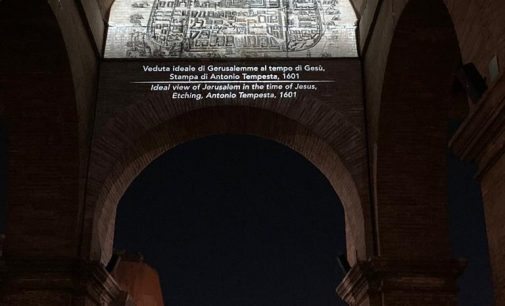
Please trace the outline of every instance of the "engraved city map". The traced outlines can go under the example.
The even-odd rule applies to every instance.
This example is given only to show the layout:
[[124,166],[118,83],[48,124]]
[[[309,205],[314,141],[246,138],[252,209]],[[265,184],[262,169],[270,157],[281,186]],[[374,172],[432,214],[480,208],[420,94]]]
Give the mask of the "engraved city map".
[[111,12],[105,52],[105,58],[180,58],[293,57],[357,57],[355,34],[355,17],[353,9],[348,0],[149,0],[117,0]]

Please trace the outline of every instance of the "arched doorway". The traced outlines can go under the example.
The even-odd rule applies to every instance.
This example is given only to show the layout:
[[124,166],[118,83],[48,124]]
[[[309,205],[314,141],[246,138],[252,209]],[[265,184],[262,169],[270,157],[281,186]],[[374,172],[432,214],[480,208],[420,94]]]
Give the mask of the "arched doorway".
[[[285,144],[310,160],[324,173],[341,199],[346,210],[348,260],[353,263],[371,256],[372,232],[368,202],[368,180],[362,98],[361,68],[356,49],[356,16],[350,1],[330,1],[322,3],[314,1],[227,2],[144,1],[116,0],[110,11],[110,24],[101,75],[86,197],[85,237],[83,241],[82,255],[106,264],[111,256],[115,213],[119,200],[132,180],[152,161],[175,145],[204,136],[222,133],[235,133],[260,136]],[[305,72],[287,76],[286,71]],[[287,88],[297,88],[290,92],[280,91]]]
[[338,257],[345,254],[345,238],[344,211],[330,183],[316,167],[299,154],[276,142],[253,136],[239,135],[215,135],[191,141],[177,146],[159,157],[140,173],[128,189],[119,204],[116,223],[115,248],[124,250],[141,252],[147,263],[158,270],[164,292],[165,305],[343,305],[337,298],[335,289],[346,272],[338,264]]
[[[100,255],[104,263],[108,262],[112,253],[114,222],[117,204],[129,185],[145,167],[162,154],[180,143],[210,135],[227,133],[253,135],[277,141],[300,153],[317,167],[326,177],[340,198],[345,209],[347,244],[347,256],[350,263],[355,262],[360,257],[366,257],[367,234],[366,229],[368,211],[363,201],[363,182],[356,182],[353,176],[334,149],[320,138],[295,121],[270,111],[249,107],[227,106],[215,106],[195,110],[175,117],[149,131],[119,156],[112,168],[99,169],[100,160],[94,162],[97,169],[93,169],[91,181],[102,182],[96,186],[90,185],[90,203],[88,214],[93,213],[94,223],[91,252],[99,252],[95,256]],[[100,142],[96,147],[103,150],[118,138]],[[114,128],[123,126],[119,123],[115,123]],[[132,116],[126,115],[126,120],[132,120]],[[340,139],[345,142],[351,139]]]
[[[79,223],[75,215],[79,210],[80,187],[79,178],[83,165],[79,159],[80,134],[76,92],[73,80],[71,61],[67,51],[63,33],[59,26],[57,17],[48,3],[37,3],[30,5],[31,9],[27,10],[25,5],[16,1],[2,1],[0,11],[1,34],[4,39],[0,55],[3,60],[0,64],[0,119],[4,128],[7,145],[7,188],[8,216],[4,255],[14,260],[38,256],[49,257],[49,251],[53,256],[68,257],[75,256],[78,252],[77,240]],[[62,226],[67,230],[61,233]],[[15,29],[22,32],[11,31]]]

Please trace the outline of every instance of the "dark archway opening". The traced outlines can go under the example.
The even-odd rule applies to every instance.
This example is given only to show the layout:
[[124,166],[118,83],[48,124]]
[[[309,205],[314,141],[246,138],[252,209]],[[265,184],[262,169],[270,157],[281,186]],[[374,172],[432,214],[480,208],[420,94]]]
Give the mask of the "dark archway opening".
[[[474,164],[462,161],[455,156],[453,152],[448,151],[448,203],[451,239],[454,258],[464,258],[469,262],[459,281],[459,302],[461,306],[488,305],[493,305],[494,299],[491,270],[484,212],[484,205],[482,199],[480,186],[476,178],[476,168]],[[449,135],[453,135],[461,122],[453,118],[449,123]]]
[[346,305],[336,296],[335,289],[344,275],[337,257],[345,253],[345,229],[343,208],[331,185],[316,167],[299,154],[276,142],[252,136],[218,135],[204,138],[180,145],[161,156],[141,173],[131,185],[120,202],[117,215],[114,245],[116,249],[142,252],[146,262],[158,271],[162,285],[165,305],[189,306],[194,305],[244,306],[249,305],[280,306],[309,305],[313,306]]

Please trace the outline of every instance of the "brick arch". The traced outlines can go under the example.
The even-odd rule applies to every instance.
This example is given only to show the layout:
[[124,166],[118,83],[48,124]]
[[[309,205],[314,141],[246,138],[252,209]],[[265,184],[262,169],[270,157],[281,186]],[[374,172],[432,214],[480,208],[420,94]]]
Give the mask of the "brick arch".
[[78,112],[70,60],[59,23],[49,4],[43,1],[28,4],[17,1],[9,0],[0,2],[0,34],[2,38],[2,47],[0,51],[0,87],[1,121],[6,131],[7,143],[7,198],[8,212],[4,256],[10,259],[69,257],[77,256],[79,236],[78,204],[79,192],[79,161]]
[[91,258],[100,260],[105,264],[111,253],[116,206],[132,180],[157,157],[176,145],[194,139],[215,134],[249,134],[273,140],[290,147],[305,157],[321,170],[335,189],[345,208],[348,239],[348,257],[351,262],[368,256],[371,243],[367,188],[366,157],[362,132],[354,127],[327,106],[319,105],[314,101],[310,104],[301,102],[299,107],[287,107],[278,102],[270,105],[266,101],[263,106],[233,105],[192,106],[188,104],[168,104],[163,98],[137,103],[108,123],[101,136],[94,143],[89,175],[87,215],[87,230],[90,239],[88,248]]
[[448,119],[449,101],[456,68],[459,62],[459,48],[451,19],[443,0],[411,0],[406,5],[397,23],[388,55],[380,103],[372,115],[371,136],[373,151],[375,152],[373,174],[378,235],[378,253],[382,256],[398,258],[449,258],[451,254],[448,227],[447,196],[447,169]]

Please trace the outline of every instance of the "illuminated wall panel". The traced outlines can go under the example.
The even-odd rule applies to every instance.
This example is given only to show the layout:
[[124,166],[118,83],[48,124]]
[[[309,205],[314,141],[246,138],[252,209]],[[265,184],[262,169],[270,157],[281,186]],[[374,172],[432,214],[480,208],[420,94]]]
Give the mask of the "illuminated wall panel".
[[116,0],[111,10],[105,53],[105,58],[180,58],[295,57],[314,58],[327,57],[357,57],[355,29],[356,17],[349,0],[166,0]]

